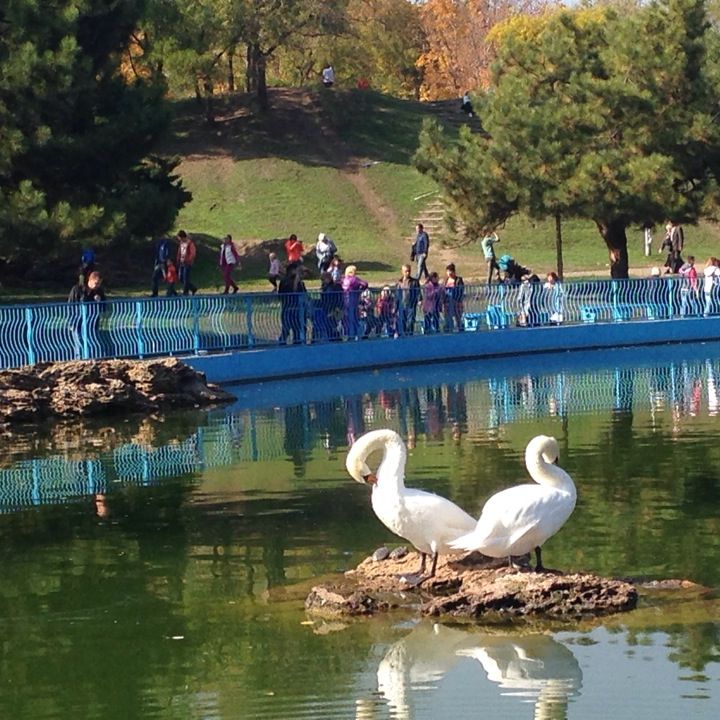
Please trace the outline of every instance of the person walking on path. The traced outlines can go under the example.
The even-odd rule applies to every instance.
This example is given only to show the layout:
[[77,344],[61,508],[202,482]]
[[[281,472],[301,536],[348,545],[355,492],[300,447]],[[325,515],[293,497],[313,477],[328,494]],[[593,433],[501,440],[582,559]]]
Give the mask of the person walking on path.
[[495,271],[497,278],[497,282],[501,281],[499,264],[498,265],[494,248],[494,244],[500,241],[496,232],[486,233],[481,241],[481,246],[486,264],[488,268],[488,277],[487,284],[490,285],[492,281],[493,271]]
[[333,258],[334,258],[337,253],[337,248],[334,242],[327,234],[320,232],[318,238],[315,248],[315,251],[317,259],[318,269],[321,274],[327,271]]
[[417,262],[417,269],[416,278],[420,281],[422,273],[425,278],[429,277],[429,273],[426,262],[429,252],[430,239],[422,223],[418,223],[416,227],[416,238],[413,244],[411,252],[411,261]]
[[281,277],[280,262],[275,252],[270,252],[268,257],[269,261],[268,276],[268,280],[276,292],[278,289],[278,283]]
[[158,242],[156,247],[151,285],[151,297],[158,297],[160,284],[166,281],[167,264],[171,254],[171,240],[168,238],[161,238]]
[[191,282],[191,272],[196,256],[196,247],[194,242],[184,230],[180,230],[177,235],[178,247],[176,262],[179,280],[183,286],[183,295],[196,294],[198,288]]
[[230,234],[228,234],[223,239],[219,255],[219,263],[224,281],[224,289],[223,294],[228,294],[231,286],[233,289],[233,293],[237,293],[239,288],[232,277],[233,272],[236,267],[240,268],[240,256]]
[[302,242],[298,240],[297,235],[293,233],[289,237],[285,242],[284,245],[286,251],[288,264],[301,263],[304,252],[304,247]]

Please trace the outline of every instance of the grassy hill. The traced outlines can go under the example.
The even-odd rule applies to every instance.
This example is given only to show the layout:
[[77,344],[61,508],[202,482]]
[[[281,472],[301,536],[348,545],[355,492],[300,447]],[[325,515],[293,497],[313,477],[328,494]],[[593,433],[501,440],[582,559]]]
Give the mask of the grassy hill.
[[[424,117],[438,118],[452,134],[464,122],[479,123],[460,114],[457,102],[423,103],[401,100],[370,91],[276,89],[270,90],[271,111],[264,116],[252,113],[249,97],[239,94],[219,99],[217,121],[212,127],[205,123],[203,110],[190,101],[177,102],[173,137],[163,150],[182,156],[179,171],[194,200],[180,212],[176,229],[184,228],[196,237],[200,251],[194,279],[203,291],[213,292],[221,287],[216,254],[222,236],[230,232],[243,249],[243,268],[238,278],[243,289],[266,289],[267,251],[280,247],[280,240],[295,232],[309,249],[321,230],[333,236],[345,261],[357,264],[361,275],[376,285],[395,280],[399,274],[399,265],[409,259],[409,250],[417,219],[426,223],[433,241],[429,266],[440,271],[452,259],[466,280],[484,278],[485,267],[477,242],[454,248],[455,239],[445,231],[437,185],[413,169],[411,160]],[[532,223],[518,216],[500,230],[499,254],[508,253],[541,275],[555,268],[555,222]],[[592,222],[570,221],[563,224],[565,270],[567,274],[582,273],[608,277],[607,252]],[[153,247],[149,242],[124,257],[98,252],[100,265],[114,294],[148,292]],[[702,262],[711,254],[720,254],[720,232],[715,225],[704,223],[686,230],[686,250]],[[645,259],[640,228],[628,231],[632,275],[647,275],[651,265],[662,264],[663,256],[656,254],[663,236],[657,228],[654,257]],[[72,285],[73,266],[71,262],[62,288]]]
[[[395,99],[372,92],[277,90],[271,92],[272,110],[265,119],[251,115],[243,95],[224,100],[216,127],[210,130],[201,122],[201,112],[186,104],[179,108],[176,140],[171,149],[185,157],[179,171],[195,199],[181,213],[177,226],[205,236],[207,258],[226,231],[242,242],[248,259],[240,276],[243,287],[263,287],[268,241],[295,232],[309,247],[322,230],[336,239],[343,260],[356,263],[361,274],[376,284],[396,278],[398,265],[407,259],[414,225],[430,205],[438,205],[438,187],[412,167],[411,160],[424,117],[437,117],[452,134],[463,120],[454,103],[429,104]],[[555,267],[554,221],[534,223],[518,216],[501,229],[500,253],[508,253],[541,274]],[[569,221],[563,224],[565,272],[581,272],[607,277],[607,253],[593,222]],[[477,243],[453,248],[449,237],[450,248],[440,249],[441,242],[434,242],[431,267],[440,269],[452,258],[466,279],[483,277],[484,265]],[[704,223],[686,230],[687,251],[703,262],[708,255],[719,253],[720,232],[715,225]],[[651,265],[662,264],[663,256],[657,254],[662,236],[657,227],[654,257],[644,258],[642,230],[635,228],[628,231],[632,275],[647,274]],[[211,289],[220,283],[214,260],[198,273],[205,288]]]

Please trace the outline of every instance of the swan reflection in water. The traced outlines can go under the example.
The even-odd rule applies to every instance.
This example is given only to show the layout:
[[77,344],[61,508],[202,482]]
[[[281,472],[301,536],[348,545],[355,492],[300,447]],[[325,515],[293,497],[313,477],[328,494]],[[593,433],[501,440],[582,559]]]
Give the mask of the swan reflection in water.
[[[392,717],[398,720],[411,720],[428,699],[424,693],[435,690],[446,675],[452,675],[456,665],[475,659],[488,679],[499,686],[501,695],[519,698],[524,702],[535,702],[534,719],[539,720],[565,720],[569,698],[578,694],[582,684],[582,671],[576,658],[569,648],[545,634],[509,634],[481,633],[435,624],[421,623],[408,635],[391,646],[380,663],[377,671],[378,689],[390,708]],[[448,683],[454,705],[477,709],[483,693],[482,682],[467,682],[467,672],[473,671],[466,666],[462,682]]]

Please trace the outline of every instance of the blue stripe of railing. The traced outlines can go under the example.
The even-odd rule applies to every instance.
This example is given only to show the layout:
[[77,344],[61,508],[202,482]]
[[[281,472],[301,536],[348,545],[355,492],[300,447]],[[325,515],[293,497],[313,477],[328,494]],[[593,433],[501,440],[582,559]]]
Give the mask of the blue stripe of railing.
[[[116,357],[143,357],[248,348],[277,344],[282,328],[281,296],[274,293],[107,300],[103,303],[59,303],[0,307],[0,368],[12,368],[44,361]],[[494,285],[466,285],[462,301],[465,330],[487,330],[512,326],[520,315],[529,316],[531,323],[541,325],[560,320],[563,324],[665,319],[720,312],[720,286],[712,285],[706,294],[702,277],[692,282],[676,276],[669,278],[568,282],[547,290],[542,284]],[[297,297],[293,308],[285,312],[285,321],[301,343],[327,338],[327,327],[343,337],[340,309],[325,322],[328,298],[315,291]],[[417,307],[415,331],[422,331],[422,300]],[[373,305],[378,292],[372,291]]]

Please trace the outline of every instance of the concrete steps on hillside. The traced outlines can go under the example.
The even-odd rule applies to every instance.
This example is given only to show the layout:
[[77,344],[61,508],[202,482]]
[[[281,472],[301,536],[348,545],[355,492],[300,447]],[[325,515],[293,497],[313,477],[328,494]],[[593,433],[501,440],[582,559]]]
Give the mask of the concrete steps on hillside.
[[[458,226],[455,233],[451,232],[446,223],[446,206],[442,199],[436,197],[424,208],[419,212],[415,219],[415,224],[422,223],[426,231],[432,240],[443,242],[449,242],[462,237],[464,229],[462,225]],[[410,239],[414,240],[414,236]]]

